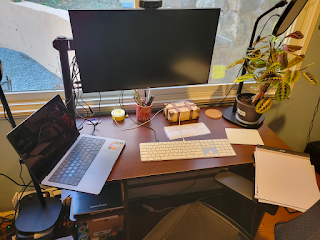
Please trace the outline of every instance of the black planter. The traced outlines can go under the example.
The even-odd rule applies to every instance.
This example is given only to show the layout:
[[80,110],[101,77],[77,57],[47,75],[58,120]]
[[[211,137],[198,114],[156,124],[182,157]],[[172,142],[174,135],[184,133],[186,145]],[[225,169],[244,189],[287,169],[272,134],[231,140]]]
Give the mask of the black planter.
[[257,124],[259,123],[259,119],[261,116],[261,114],[260,114],[255,111],[255,107],[253,106],[248,105],[238,100],[239,96],[247,96],[251,98],[251,97],[255,95],[256,94],[250,93],[241,93],[236,96],[237,106],[236,115],[236,119],[241,122],[247,124],[253,124],[251,125]]

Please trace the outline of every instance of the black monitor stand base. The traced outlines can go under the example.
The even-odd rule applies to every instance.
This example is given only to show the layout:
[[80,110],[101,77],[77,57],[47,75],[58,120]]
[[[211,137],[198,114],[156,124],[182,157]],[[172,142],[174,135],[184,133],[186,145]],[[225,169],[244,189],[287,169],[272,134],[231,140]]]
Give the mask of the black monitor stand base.
[[19,208],[19,212],[15,222],[16,229],[21,232],[30,233],[37,233],[42,232],[48,229],[54,225],[59,217],[62,206],[61,202],[59,198],[51,197],[45,197],[45,205],[42,205],[38,197],[37,193],[33,193],[35,194],[30,194],[24,197],[20,202]]
[[236,117],[236,112],[233,111],[234,106],[228,107],[223,113],[223,117],[228,121],[236,125],[244,128],[253,129],[258,129],[262,124],[265,118],[262,114],[260,118],[259,117],[259,122],[256,124],[246,124],[239,121],[238,120]]

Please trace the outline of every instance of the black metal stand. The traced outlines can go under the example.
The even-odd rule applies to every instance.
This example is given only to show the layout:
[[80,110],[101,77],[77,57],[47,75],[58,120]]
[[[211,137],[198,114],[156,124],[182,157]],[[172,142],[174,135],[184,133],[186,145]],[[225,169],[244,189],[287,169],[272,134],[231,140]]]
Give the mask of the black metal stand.
[[6,113],[7,113],[8,119],[13,129],[14,128],[16,127],[16,124],[13,118],[11,111],[9,107],[3,91],[1,84],[0,85],[0,96],[1,102]]
[[[40,186],[37,180],[33,176],[31,172],[29,171],[31,178],[36,190],[36,194],[28,195],[21,200],[19,204],[19,212],[17,217],[15,221],[15,226],[18,231],[28,233],[37,233],[42,232],[53,226],[59,217],[62,206],[61,202],[59,198],[52,198],[48,197],[45,199],[42,194]],[[0,84],[0,98],[3,106],[6,112],[12,128],[16,127],[16,125],[8,104],[3,91],[3,90]],[[2,64],[1,67],[1,75],[0,82],[2,78]]]
[[48,229],[53,226],[56,222],[60,214],[62,208],[62,204],[59,198],[49,197],[44,198],[39,185],[36,179],[32,175],[29,171],[33,183],[36,189],[37,194],[31,194],[26,196],[20,201],[19,208],[19,212],[17,217],[15,221],[15,226],[18,231],[24,233],[37,233],[42,232]]
[[72,81],[71,83],[69,64],[68,51],[73,50],[75,50],[74,46],[74,42],[72,38],[67,38],[64,36],[58,36],[53,42],[53,47],[57,50],[59,51],[61,68],[64,86],[65,96],[66,105],[69,112],[75,123],[75,106],[74,97],[72,93]]
[[[228,121],[236,125],[246,128],[251,128],[256,129],[260,127],[265,119],[263,115],[262,114],[260,118],[258,124],[245,124],[237,120],[236,115],[237,104],[236,99],[234,103],[234,104],[223,112],[223,117]],[[249,46],[246,51],[250,51],[253,50],[252,46],[256,32],[257,27],[260,20],[266,15],[277,8],[285,6],[287,2],[283,0],[280,0],[280,1],[276,3],[274,7],[265,12],[257,18],[256,22],[255,22],[249,45]],[[240,94],[242,92],[243,82],[240,82],[237,90],[237,94],[236,95]],[[245,68],[248,64],[248,60],[246,60],[244,64],[245,67],[243,67],[241,75],[242,75],[246,74],[246,70]]]

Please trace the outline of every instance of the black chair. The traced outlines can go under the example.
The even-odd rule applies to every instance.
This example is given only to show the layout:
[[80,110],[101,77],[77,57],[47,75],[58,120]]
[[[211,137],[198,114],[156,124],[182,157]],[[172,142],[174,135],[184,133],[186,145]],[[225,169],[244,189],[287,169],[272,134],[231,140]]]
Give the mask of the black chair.
[[289,221],[288,222],[276,223],[274,229],[275,240],[319,240],[320,238],[320,199],[314,205],[305,212],[296,218]]
[[[170,212],[148,233],[144,240],[181,240],[215,240],[235,240],[254,239],[255,236],[265,212],[267,212],[273,215],[277,212],[278,206],[260,203],[254,198],[254,186],[253,182],[237,174],[227,171],[219,172],[215,177],[215,181],[223,186],[222,196],[222,202],[226,203],[226,207],[219,210],[208,204],[198,201],[180,206]],[[274,230],[275,240],[320,240],[320,199],[316,204],[298,217],[290,221],[283,223],[277,223]]]

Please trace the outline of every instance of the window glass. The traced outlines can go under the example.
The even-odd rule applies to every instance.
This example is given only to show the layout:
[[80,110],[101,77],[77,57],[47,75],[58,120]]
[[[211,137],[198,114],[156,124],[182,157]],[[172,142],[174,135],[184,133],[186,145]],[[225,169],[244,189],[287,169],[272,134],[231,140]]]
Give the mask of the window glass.
[[[4,75],[2,83],[5,91],[25,91],[62,89],[61,72],[59,58],[59,52],[52,47],[52,42],[57,36],[62,35],[72,37],[67,9],[97,9],[120,8],[131,8],[134,4],[133,0],[94,0],[90,1],[84,0],[53,0],[11,1],[7,0],[0,11],[0,19],[2,23],[0,30],[6,36],[0,40],[0,59],[3,65]],[[209,83],[231,83],[235,78],[239,70],[236,67],[226,71],[224,76],[224,67],[243,57],[249,42],[255,20],[264,12],[273,6],[279,0],[163,0],[163,8],[221,8],[221,12],[209,79]],[[266,24],[261,36],[270,34],[278,17],[273,17],[267,22],[269,16],[282,12],[283,8],[274,11],[260,21],[257,31],[259,35],[265,23]],[[70,61],[72,57],[71,52]]]

